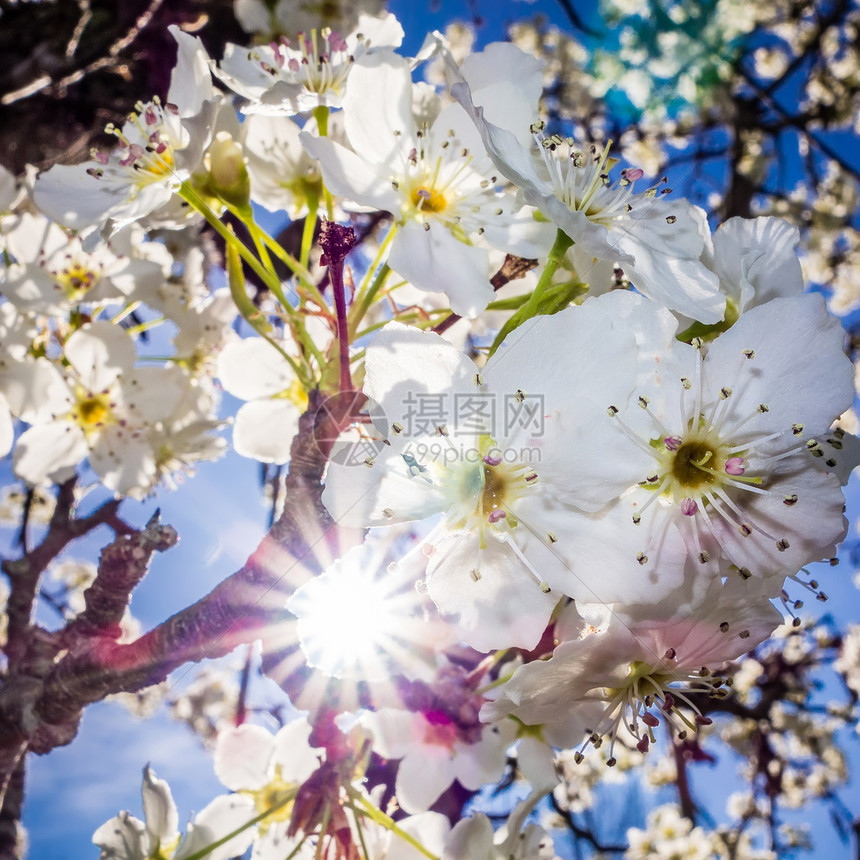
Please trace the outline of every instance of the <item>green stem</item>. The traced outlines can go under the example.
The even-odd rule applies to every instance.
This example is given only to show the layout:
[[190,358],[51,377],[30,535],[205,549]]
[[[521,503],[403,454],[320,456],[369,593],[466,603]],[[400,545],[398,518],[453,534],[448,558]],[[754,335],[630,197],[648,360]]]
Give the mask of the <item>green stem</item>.
[[235,234],[226,227],[217,215],[197,194],[190,183],[186,181],[181,186],[177,193],[197,211],[201,213],[209,223],[228,244],[235,248],[243,259],[280,301],[286,304],[279,280],[275,275],[266,269],[260,261]]
[[263,230],[258,225],[254,224],[254,229],[259,237],[274,254],[280,260],[294,273],[305,287],[316,290],[312,275],[308,269],[302,265],[300,261],[283,249],[276,240]]
[[308,191],[306,195],[306,199],[308,211],[304,221],[301,244],[300,259],[301,264],[306,268],[309,264],[309,259],[313,241],[313,236],[317,221],[317,215],[319,203],[319,196],[317,193]]
[[553,276],[563,261],[567,252],[574,242],[564,231],[558,229],[554,243],[548,254],[547,262],[534,290],[526,303],[509,318],[496,337],[488,354],[492,356],[510,332],[527,320],[539,314],[542,300],[547,290],[551,285]]
[[329,805],[326,805],[320,824],[319,836],[315,853],[315,860],[321,860],[323,854],[324,838],[331,816],[331,809]]
[[350,314],[350,330],[354,332],[363,318],[366,314],[391,271],[387,263],[384,263],[379,269],[376,276],[367,291],[357,304],[353,303],[354,312]]
[[547,263],[531,296],[525,306],[527,310],[532,312],[530,316],[536,315],[542,295],[550,284],[555,273],[564,260],[566,253],[575,242],[562,230],[558,228],[556,237],[548,256]]
[[[317,124],[318,133],[319,137],[328,137],[328,128],[329,108],[324,106],[319,106],[313,110],[313,114]],[[333,213],[333,201],[330,193],[327,188],[323,184],[323,192],[326,205],[327,220],[334,220]]]
[[364,837],[360,816],[356,815],[355,814],[354,819],[363,855],[366,860],[371,860]]
[[255,223],[252,210],[248,207],[245,211],[228,206],[229,210],[243,223],[248,230],[255,245],[255,248],[264,266],[274,275],[276,275],[270,256],[266,248],[265,243],[260,235],[260,230]]
[[404,831],[387,815],[376,807],[357,790],[350,786],[349,793],[351,798],[359,802],[368,816],[374,821],[404,840],[430,860],[441,860],[426,848],[414,837]]

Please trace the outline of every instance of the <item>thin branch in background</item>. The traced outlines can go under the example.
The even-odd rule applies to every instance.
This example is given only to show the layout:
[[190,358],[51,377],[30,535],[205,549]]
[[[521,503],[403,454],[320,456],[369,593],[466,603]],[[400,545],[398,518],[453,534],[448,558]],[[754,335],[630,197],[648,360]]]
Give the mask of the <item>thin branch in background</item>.
[[90,6],[90,0],[78,0],[81,11],[81,16],[66,47],[65,56],[67,60],[71,60],[76,52],[80,42],[81,37],[86,27],[92,18],[92,12]]
[[574,28],[594,38],[599,39],[604,38],[605,34],[598,31],[585,24],[582,18],[576,10],[570,0],[557,0],[569,21]]
[[0,100],[0,104],[9,105],[50,88],[58,98],[62,98],[66,89],[95,71],[113,64],[119,54],[133,42],[148,25],[165,0],[151,0],[149,5],[123,37],[114,42],[108,49],[106,54],[92,61],[82,68],[74,71],[55,81],[48,75],[44,75],[16,90],[6,94]]

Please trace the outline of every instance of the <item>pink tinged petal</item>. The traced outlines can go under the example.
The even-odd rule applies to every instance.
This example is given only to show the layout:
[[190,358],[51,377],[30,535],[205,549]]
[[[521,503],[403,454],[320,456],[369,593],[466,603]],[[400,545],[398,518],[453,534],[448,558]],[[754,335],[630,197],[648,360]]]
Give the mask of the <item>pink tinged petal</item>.
[[18,439],[13,456],[13,468],[16,475],[29,484],[36,485],[59,474],[62,470],[74,467],[87,456],[89,449],[83,431],[75,424],[65,421],[57,421],[51,424],[39,425],[30,428]]
[[284,463],[289,462],[292,439],[298,429],[298,424],[301,412],[290,400],[260,400],[244,404],[237,413],[233,431],[233,445],[236,452],[242,456],[263,462]]
[[490,537],[484,550],[479,547],[479,535],[461,535],[449,536],[438,545],[428,564],[428,583],[430,596],[443,615],[457,626],[464,641],[479,651],[508,647],[535,648],[544,631],[559,596],[542,591],[539,582],[511,546]]
[[391,171],[367,160],[328,138],[317,138],[305,131],[298,136],[307,153],[313,158],[318,159],[325,183],[330,192],[347,201],[368,207],[398,213],[403,199],[401,193],[392,187]]
[[[245,795],[232,794],[218,796],[206,806],[195,818],[189,829],[188,835],[174,856],[173,860],[182,860],[193,855],[248,823],[258,815],[253,799]],[[256,835],[256,827],[248,827],[204,856],[209,860],[226,860],[242,855],[253,842]]]
[[428,217],[429,230],[414,220],[407,221],[396,235],[391,247],[388,263],[393,270],[418,288],[430,292],[442,291],[448,296],[452,310],[463,317],[474,318],[484,310],[495,293],[489,279],[489,255],[485,249],[466,244],[455,237],[444,222]]
[[417,813],[426,811],[454,781],[454,766],[451,752],[441,747],[423,746],[413,750],[402,759],[398,768],[395,785],[396,796],[400,804],[407,812]]
[[324,749],[311,747],[309,739],[312,728],[305,718],[299,718],[287,724],[275,736],[272,763],[281,767],[281,774],[286,781],[298,784],[304,782],[320,765],[320,756],[324,754]]
[[[274,396],[288,389],[296,380],[295,373],[281,354],[269,343],[260,337],[250,337],[229,343],[218,356],[218,375],[224,389],[230,394],[247,401]],[[283,346],[288,354],[296,350],[285,342]]]
[[217,739],[214,760],[214,767],[216,775],[225,786],[233,791],[261,789],[270,781],[272,775],[269,766],[274,749],[274,736],[262,727],[244,723],[241,727],[222,730]]
[[157,779],[153,770],[148,765],[144,770],[144,776],[142,790],[142,800],[146,823],[146,828],[151,845],[164,844],[169,844],[175,841],[179,835],[178,828],[178,812],[171,793],[168,783],[164,780]]

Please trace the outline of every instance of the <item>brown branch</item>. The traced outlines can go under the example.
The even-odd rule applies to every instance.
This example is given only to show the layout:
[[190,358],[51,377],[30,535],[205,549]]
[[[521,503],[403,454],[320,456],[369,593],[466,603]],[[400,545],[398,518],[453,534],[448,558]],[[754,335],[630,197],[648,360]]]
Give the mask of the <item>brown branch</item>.
[[[489,281],[496,292],[511,281],[521,278],[529,271],[538,265],[538,260],[522,258],[508,253],[501,267]],[[434,333],[441,334],[463,318],[459,315],[453,312],[433,329]]]
[[5,651],[11,666],[19,663],[27,647],[33,607],[38,591],[39,579],[50,563],[68,544],[103,524],[109,524],[117,528],[121,525],[116,516],[119,504],[117,500],[111,500],[86,517],[74,518],[74,490],[76,479],[72,479],[60,486],[54,511],[50,520],[48,532],[41,544],[30,552],[15,560],[4,560],[0,566],[9,578],[11,590],[7,608],[8,622],[8,640]]
[[320,571],[359,537],[359,533],[336,528],[321,502],[322,476],[331,446],[364,400],[355,394],[324,401],[314,391],[310,411],[303,416],[293,443],[284,512],[242,569],[218,585],[211,593],[130,644],[117,644],[114,622],[124,605],[118,594],[134,586],[153,551],[170,545],[173,533],[154,522],[141,532],[117,539],[102,555],[100,574],[102,584],[88,590],[86,613],[57,635],[31,629],[22,663],[29,671],[12,673],[0,693],[0,780],[12,774],[24,749],[43,754],[74,739],[84,707],[114,692],[133,692],[164,680],[170,672],[187,662],[225,655],[237,645],[263,638],[265,649],[278,649],[278,622],[283,620],[285,599],[301,584]]
[[[676,767],[676,784],[681,812],[683,816],[690,820],[695,826],[697,809],[691,793],[687,771],[687,760],[684,745],[677,743],[672,736],[673,753]],[[671,737],[672,732],[670,727],[669,732]]]
[[10,779],[0,814],[0,860],[19,860],[23,855],[20,822],[24,797],[25,771],[23,759],[14,771]]

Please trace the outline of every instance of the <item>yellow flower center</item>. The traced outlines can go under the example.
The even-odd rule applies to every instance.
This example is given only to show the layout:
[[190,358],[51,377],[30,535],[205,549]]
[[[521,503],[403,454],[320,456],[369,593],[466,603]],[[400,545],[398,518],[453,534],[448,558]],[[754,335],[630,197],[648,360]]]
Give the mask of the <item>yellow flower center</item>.
[[699,488],[717,481],[720,464],[712,447],[705,441],[692,441],[681,446],[675,454],[671,472],[677,483],[684,489]]
[[111,399],[108,393],[93,394],[82,387],[78,386],[75,394],[76,402],[71,411],[69,417],[83,429],[88,436],[114,421]]
[[444,211],[447,206],[447,201],[443,194],[433,188],[428,189],[422,185],[413,190],[410,195],[410,201],[415,208],[423,212],[429,212],[436,213]]
[[298,407],[302,413],[306,410],[308,403],[308,396],[299,380],[295,379],[288,388],[276,395],[276,399],[284,399],[288,400]]
[[56,283],[67,299],[74,300],[81,299],[95,284],[99,278],[99,274],[78,261],[71,263],[65,268],[52,274]]
[[285,781],[282,775],[280,766],[276,766],[274,775],[271,781],[261,788],[256,790],[248,790],[241,792],[252,797],[258,814],[270,813],[260,823],[260,832],[262,836],[272,824],[289,821],[292,813],[293,804],[298,788],[296,784]]

